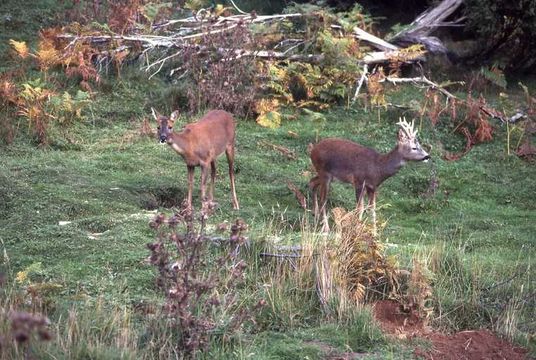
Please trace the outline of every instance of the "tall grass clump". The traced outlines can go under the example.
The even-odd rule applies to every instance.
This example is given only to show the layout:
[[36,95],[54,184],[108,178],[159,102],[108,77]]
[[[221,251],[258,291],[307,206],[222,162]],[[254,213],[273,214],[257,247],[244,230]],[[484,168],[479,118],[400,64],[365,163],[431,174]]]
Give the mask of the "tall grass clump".
[[487,311],[479,301],[481,293],[481,285],[475,271],[479,270],[476,268],[472,271],[463,263],[464,248],[455,245],[455,242],[443,242],[435,247],[431,252],[430,259],[430,268],[435,277],[434,282],[434,294],[438,315],[435,320],[435,325],[446,330],[457,330],[478,328],[489,323],[490,319]]
[[36,306],[25,301],[23,294],[16,289],[13,284],[8,284],[8,278],[7,274],[0,270],[0,359],[33,358],[41,349],[47,341],[51,340],[52,334],[49,327],[50,323],[49,319],[44,315],[40,311]]
[[263,329],[282,331],[293,329],[313,324],[321,314],[320,303],[316,294],[314,270],[312,266],[312,262],[316,256],[316,244],[320,239],[311,232],[301,231],[301,246],[277,246],[266,242],[264,251],[261,255],[262,261],[258,270],[262,296],[266,301],[266,306],[262,311],[258,320]]
[[131,310],[126,307],[115,307],[107,305],[101,298],[96,301],[88,301],[70,306],[69,310],[63,312],[63,307],[55,306],[53,311],[47,313],[41,302],[28,299],[32,296],[15,284],[8,284],[4,281],[4,286],[0,288],[0,359],[54,359],[61,358],[72,359],[95,358],[118,359],[136,359],[143,358],[143,351],[138,350],[139,329],[133,323]]
[[335,327],[339,335],[339,340],[355,351],[365,349],[382,341],[383,337],[379,329],[373,321],[370,309],[365,305],[379,299],[392,297],[399,291],[398,278],[395,260],[385,256],[381,245],[372,235],[372,227],[358,220],[359,215],[355,212],[348,212],[338,208],[333,211],[337,231],[327,236],[316,232],[306,220],[302,220],[301,241],[300,246],[283,246],[267,245],[264,255],[264,267],[260,269],[264,277],[263,290],[267,305],[263,310],[261,319],[265,327],[271,330],[289,330],[315,326],[326,328]]
[[431,250],[429,260],[429,267],[433,274],[433,294],[436,316],[433,322],[434,326],[447,331],[455,331],[484,328],[489,328],[511,341],[514,341],[530,348],[535,349],[530,330],[534,320],[533,311],[535,305],[534,292],[534,284],[531,278],[531,268],[518,266],[513,269],[511,274],[504,274],[505,279],[497,279],[497,275],[492,271],[485,270],[480,263],[474,262],[468,263],[463,260],[467,255],[466,248],[460,241],[451,241],[439,243]]
[[106,303],[101,297],[95,301],[89,300],[84,303],[71,306],[68,311],[58,316],[53,327],[56,338],[47,349],[50,358],[63,357],[72,359],[95,358],[118,359],[139,359],[144,357],[144,349],[139,349],[138,345],[141,329],[135,320],[135,316],[131,309],[125,306],[114,306]]

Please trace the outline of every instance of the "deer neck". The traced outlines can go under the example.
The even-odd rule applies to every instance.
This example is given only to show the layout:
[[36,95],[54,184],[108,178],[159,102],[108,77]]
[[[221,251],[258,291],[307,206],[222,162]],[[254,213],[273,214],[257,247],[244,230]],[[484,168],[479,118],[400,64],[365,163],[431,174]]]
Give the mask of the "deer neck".
[[388,178],[396,174],[405,163],[405,161],[399,149],[398,145],[393,149],[389,153],[380,155],[378,170],[379,176],[382,182]]
[[172,147],[179,155],[183,156],[186,154],[186,150],[188,147],[188,141],[185,137],[180,134],[176,133],[172,133],[171,136],[168,137],[167,141],[168,145]]

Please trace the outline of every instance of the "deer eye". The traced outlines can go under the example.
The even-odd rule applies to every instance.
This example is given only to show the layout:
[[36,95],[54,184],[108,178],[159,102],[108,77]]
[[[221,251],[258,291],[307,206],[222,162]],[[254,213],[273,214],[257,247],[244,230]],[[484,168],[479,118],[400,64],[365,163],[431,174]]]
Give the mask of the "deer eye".
[[160,130],[160,126],[157,126],[157,130]]

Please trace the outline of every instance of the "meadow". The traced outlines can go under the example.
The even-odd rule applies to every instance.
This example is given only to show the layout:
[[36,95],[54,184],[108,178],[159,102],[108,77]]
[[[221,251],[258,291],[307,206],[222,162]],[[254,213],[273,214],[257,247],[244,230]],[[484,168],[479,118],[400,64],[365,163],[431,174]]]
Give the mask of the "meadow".
[[[146,128],[152,120],[146,109],[151,105],[145,91],[136,88],[137,82],[114,82],[108,94],[92,105],[87,120],[69,129],[66,137],[43,149],[37,148],[23,138],[2,149],[1,172],[3,268],[12,276],[25,271],[29,277],[16,284],[23,288],[42,283],[38,293],[60,319],[65,308],[90,308],[101,302],[107,306],[131,309],[146,303],[159,303],[154,284],[155,271],[143,260],[149,255],[145,245],[156,237],[148,223],[159,211],[169,215],[182,203],[186,190],[186,168],[179,157],[168,147],[160,144]],[[418,257],[424,262],[438,256],[446,263],[445,274],[429,274],[434,290],[434,306],[449,314],[439,316],[438,325],[452,330],[494,325],[511,298],[520,300],[514,312],[517,320],[516,331],[534,332],[530,295],[533,290],[534,226],[534,166],[505,151],[505,128],[496,123],[495,140],[477,146],[458,161],[446,161],[441,158],[440,146],[457,149],[464,141],[451,135],[453,124],[432,128],[426,119],[418,120],[421,143],[430,148],[433,161],[429,164],[409,164],[381,187],[378,202],[379,220],[385,224],[379,239],[402,268],[411,268],[413,258]],[[238,119],[236,161],[237,191],[242,210],[232,211],[225,159],[219,161],[215,196],[220,205],[208,222],[208,232],[215,232],[216,224],[241,218],[249,225],[248,237],[258,253],[265,247],[300,244],[304,236],[304,223],[309,224],[307,232],[314,233],[312,215],[301,207],[286,182],[293,182],[308,198],[307,183],[313,173],[307,153],[307,145],[321,138],[332,136],[348,138],[385,153],[395,145],[397,111],[367,112],[362,109],[340,107],[327,112],[325,121],[319,125],[303,114],[274,130],[263,128],[248,119]],[[253,337],[253,347],[258,346],[259,337],[272,345],[281,340],[291,353],[295,347],[303,348],[308,331],[327,331],[327,343],[340,342],[337,326],[319,315],[319,304],[313,301],[309,310],[286,304],[298,312],[286,319],[275,305],[264,313],[265,330]],[[347,185],[335,183],[332,190],[329,205],[352,209],[355,205],[353,190]],[[247,261],[257,264],[250,269],[248,288],[264,297],[262,280],[267,270],[259,263],[258,254],[249,253]],[[432,179],[440,184],[433,195],[425,195]],[[197,170],[194,204],[199,203]],[[323,353],[319,348],[309,344],[312,352]],[[314,311],[319,318],[309,317],[306,311]],[[272,317],[280,318],[273,324],[268,323]],[[373,353],[379,350],[371,346],[366,348]],[[400,96],[409,96],[407,87]],[[188,122],[191,118],[184,116],[180,121]],[[284,351],[278,344],[273,351]]]

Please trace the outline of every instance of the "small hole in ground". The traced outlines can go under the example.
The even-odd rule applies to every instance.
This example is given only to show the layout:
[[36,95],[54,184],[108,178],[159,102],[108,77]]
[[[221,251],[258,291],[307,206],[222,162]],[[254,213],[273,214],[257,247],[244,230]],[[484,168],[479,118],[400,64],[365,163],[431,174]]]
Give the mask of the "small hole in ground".
[[160,208],[167,208],[180,207],[185,197],[184,190],[177,187],[168,187],[166,188],[162,188],[154,189],[139,193],[139,197],[140,205],[143,209],[150,210],[154,210]]

